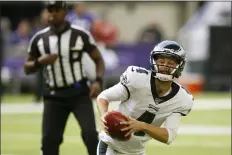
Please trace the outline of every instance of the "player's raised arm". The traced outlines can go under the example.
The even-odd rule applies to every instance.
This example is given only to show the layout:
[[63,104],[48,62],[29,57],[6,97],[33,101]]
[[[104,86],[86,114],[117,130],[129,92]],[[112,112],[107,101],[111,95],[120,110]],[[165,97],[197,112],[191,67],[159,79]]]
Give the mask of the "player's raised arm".
[[98,95],[97,100],[97,107],[100,114],[100,116],[103,116],[106,112],[107,114],[108,110],[109,102],[116,101],[120,101],[122,102],[128,100],[130,97],[130,92],[133,91],[132,80],[133,80],[131,74],[131,67],[127,67],[129,68],[122,74],[120,78],[120,82],[112,87],[105,90]]

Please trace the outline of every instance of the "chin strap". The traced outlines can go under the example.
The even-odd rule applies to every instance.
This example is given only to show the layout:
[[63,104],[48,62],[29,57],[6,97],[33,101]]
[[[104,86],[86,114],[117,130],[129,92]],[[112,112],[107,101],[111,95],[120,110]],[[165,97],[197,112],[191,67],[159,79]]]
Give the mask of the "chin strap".
[[173,77],[174,79],[173,75],[169,75],[158,73],[156,73],[154,77],[162,81],[173,81]]

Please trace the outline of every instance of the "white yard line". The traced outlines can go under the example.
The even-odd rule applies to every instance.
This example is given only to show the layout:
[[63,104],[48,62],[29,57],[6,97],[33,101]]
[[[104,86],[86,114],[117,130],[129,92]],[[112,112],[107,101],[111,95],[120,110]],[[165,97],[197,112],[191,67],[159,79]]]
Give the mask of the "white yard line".
[[[175,141],[168,147],[194,147],[211,148],[229,148],[231,147],[231,143],[222,142],[214,141],[209,141],[211,140],[207,141],[207,143],[203,142],[195,141],[186,141],[182,142],[178,141],[179,142]],[[148,145],[152,146],[167,147],[167,145],[153,140],[150,140],[148,143]]]
[[1,107],[1,114],[20,114],[35,113],[41,113],[43,109],[43,104],[36,104],[33,103],[29,104],[2,104]]
[[206,125],[208,126],[200,125],[183,125],[179,128],[178,133],[178,134],[185,135],[216,135],[214,136],[219,135],[231,135],[231,126],[214,126]]
[[[231,127],[227,127],[209,126],[188,125],[187,125],[184,125],[180,127],[179,131],[179,135],[208,135],[212,136],[223,135],[228,135],[228,138],[231,133]],[[171,147],[211,147],[226,148],[230,148],[232,142],[212,141],[208,140],[205,144],[205,140],[201,141],[194,141],[190,139],[191,140],[181,141],[176,141],[172,143]],[[25,133],[7,132],[7,131],[2,133],[1,139],[4,141],[8,140],[23,139],[23,141],[39,141],[40,137],[42,136],[38,133],[39,134],[33,133]],[[81,135],[71,136],[64,135],[64,142],[72,143],[81,142],[82,140],[80,136]],[[147,145],[166,147],[166,145],[158,142],[154,140],[150,140]]]
[[[11,104],[6,103],[2,103],[4,104],[1,104],[1,114],[11,114],[36,113],[41,113],[43,109],[43,104],[37,104],[33,103],[25,104],[19,103],[14,104],[10,103]],[[227,109],[231,109],[231,101],[228,97],[227,99],[211,99],[213,100],[205,99],[201,99],[195,100],[194,107],[193,105],[193,110],[218,110]],[[111,108],[113,109],[117,108],[118,104],[118,102],[116,102],[111,104]],[[96,110],[96,104],[94,104],[95,108]]]
[[[219,126],[212,126],[194,125],[183,125],[179,128],[178,133],[178,135],[203,135],[208,136],[208,135],[212,136],[225,135],[231,135],[231,127],[229,126],[223,126],[225,127]],[[1,138],[3,139],[7,137],[8,138],[22,138],[25,140],[37,139],[40,138],[40,134],[25,133],[21,133],[2,131]],[[68,136],[66,135],[65,137],[70,140],[74,140],[82,138],[79,136]]]
[[231,99],[229,98],[225,98],[227,99],[209,99],[211,100],[207,99],[196,99],[194,102],[193,110],[211,110],[215,109],[216,110],[227,109],[231,109]]

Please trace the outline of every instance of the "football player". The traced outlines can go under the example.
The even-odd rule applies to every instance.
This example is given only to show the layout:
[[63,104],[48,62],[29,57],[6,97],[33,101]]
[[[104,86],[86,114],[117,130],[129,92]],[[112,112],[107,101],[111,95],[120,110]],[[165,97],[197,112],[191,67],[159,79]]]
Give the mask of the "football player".
[[[181,85],[174,81],[174,79],[180,77],[186,61],[186,52],[178,42],[166,40],[156,45],[150,54],[151,71],[143,68],[134,66],[129,66],[125,72],[121,75],[119,83],[108,89],[107,89],[100,94],[97,99],[97,107],[100,114],[104,131],[100,132],[100,139],[97,152],[98,155],[114,155],[118,154],[133,155],[145,155],[145,142],[151,139],[154,139],[166,144],[171,144],[175,139],[180,121],[181,116],[187,116],[193,105],[193,96],[186,91]],[[113,101],[121,101],[117,110],[127,117],[128,121],[120,123],[128,126],[122,129],[122,130],[127,132],[126,136],[132,135],[128,141],[119,141],[112,138],[108,135],[107,127],[103,124],[107,123],[104,118],[108,111],[108,104]]]

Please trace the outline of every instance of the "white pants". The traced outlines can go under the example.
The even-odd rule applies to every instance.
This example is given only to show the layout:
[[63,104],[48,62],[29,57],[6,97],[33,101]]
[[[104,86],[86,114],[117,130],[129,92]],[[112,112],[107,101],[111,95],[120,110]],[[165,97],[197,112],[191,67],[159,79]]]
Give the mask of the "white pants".
[[[120,153],[113,149],[111,147],[101,140],[100,140],[98,144],[97,151],[97,155],[127,155],[129,154]],[[135,155],[145,155],[145,153],[143,154],[132,154]],[[130,155],[132,155],[131,153]]]

